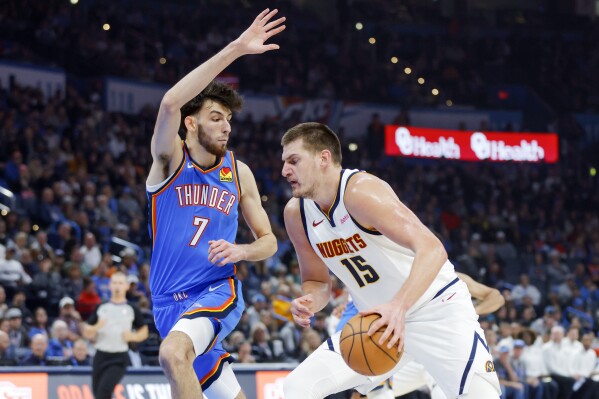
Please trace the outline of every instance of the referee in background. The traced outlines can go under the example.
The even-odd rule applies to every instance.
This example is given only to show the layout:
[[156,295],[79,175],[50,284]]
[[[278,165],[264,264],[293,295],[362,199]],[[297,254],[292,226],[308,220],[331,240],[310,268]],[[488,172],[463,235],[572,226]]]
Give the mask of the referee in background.
[[93,360],[92,369],[92,388],[95,399],[110,399],[115,387],[120,381],[126,372],[126,368],[130,363],[128,352],[128,342],[143,342],[148,336],[148,326],[144,323],[142,314],[138,308],[128,303],[126,297],[128,287],[127,276],[118,270],[111,277],[109,285],[111,296],[110,301],[99,305],[94,312],[83,325],[83,334],[85,338],[95,341],[96,353]]

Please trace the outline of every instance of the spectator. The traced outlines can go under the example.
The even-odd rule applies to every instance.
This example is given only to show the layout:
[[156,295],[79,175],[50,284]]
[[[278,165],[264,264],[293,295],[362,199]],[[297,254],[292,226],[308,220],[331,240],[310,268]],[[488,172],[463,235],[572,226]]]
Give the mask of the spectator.
[[122,191],[121,197],[118,201],[119,219],[128,223],[135,218],[142,213],[138,202],[133,198],[132,193],[132,189],[127,186]]
[[322,312],[318,312],[315,316],[312,328],[319,334],[321,343],[325,341],[329,338],[329,334],[327,326],[327,317],[326,313]]
[[252,354],[255,358],[257,363],[274,362],[281,359],[277,359],[281,354],[276,354],[274,350],[273,340],[270,339],[270,335],[266,326],[261,322],[257,322],[252,327],[251,334],[252,350]]
[[261,294],[257,294],[253,296],[251,304],[245,311],[249,320],[249,325],[255,325],[260,319],[260,313],[267,308],[268,304],[265,296]]
[[550,341],[543,345],[543,356],[545,364],[552,379],[556,381],[559,387],[559,398],[567,399],[571,398],[574,380],[571,376],[570,367],[573,361],[571,353],[568,346],[563,342],[564,336],[564,330],[562,326],[556,325],[551,330],[551,334]]
[[8,308],[8,304],[6,302],[6,291],[4,287],[0,283],[0,319],[4,318],[4,314]]
[[37,334],[41,334],[49,338],[49,333],[47,325],[48,319],[48,315],[44,307],[37,307],[34,312],[34,319],[32,325],[29,330],[29,337],[31,338]]
[[25,358],[21,361],[20,365],[25,366],[46,366],[48,361],[46,353],[48,346],[48,341],[46,336],[40,334],[33,336],[31,343],[31,354]]
[[25,271],[22,264],[14,258],[16,251],[15,247],[10,246],[6,248],[5,259],[0,261],[0,283],[6,287],[10,287],[14,289],[18,286],[25,286],[31,283],[32,279]]
[[35,257],[39,260],[47,258],[54,258],[54,252],[52,248],[48,243],[48,238],[47,233],[43,230],[39,230],[35,236],[35,240],[30,246],[31,251],[35,254]]
[[64,295],[64,290],[60,274],[54,269],[52,260],[49,258],[44,258],[40,263],[40,270],[33,278],[31,286],[31,290],[34,296],[33,300],[37,305],[42,305],[48,309],[56,309],[60,300]]
[[551,329],[559,323],[558,316],[558,312],[556,307],[550,305],[546,307],[545,306],[544,315],[533,322],[530,327],[534,332],[541,336],[548,334]]
[[501,346],[498,351],[499,353],[499,358],[494,360],[495,367],[502,391],[501,399],[525,399],[525,387],[523,383],[519,382],[518,376],[512,367],[509,352],[510,354],[510,348],[506,346]]
[[299,360],[300,362],[304,360],[309,356],[320,346],[322,342],[320,338],[321,337],[319,333],[311,328],[306,328],[308,329],[304,329],[300,343],[300,349]]
[[80,315],[82,320],[86,320],[93,312],[98,305],[102,302],[100,297],[96,291],[95,282],[89,277],[83,277],[83,289],[76,302],[76,308]]
[[139,303],[140,298],[145,297],[145,294],[139,290],[139,278],[133,274],[128,274],[127,279],[128,287],[126,295],[129,302],[135,303]]
[[91,358],[89,354],[87,343],[83,339],[79,339],[74,342],[72,351],[73,353],[69,359],[69,363],[74,366],[91,366]]
[[110,298],[110,290],[109,285],[110,281],[109,270],[108,264],[103,260],[102,260],[96,269],[91,277],[95,284],[96,290],[102,301],[108,301]]
[[21,311],[23,324],[24,326],[28,327],[32,324],[33,320],[33,316],[31,312],[27,306],[27,295],[25,290],[19,287],[14,293],[11,303],[11,307],[19,309]]
[[14,347],[10,341],[10,339],[7,333],[1,330],[0,331],[0,366],[17,366],[17,361],[16,352]]
[[[558,391],[558,386],[556,382],[548,378],[548,371],[545,365],[543,354],[543,341],[541,337],[537,338],[537,334],[532,329],[525,329],[520,333],[519,337],[524,343],[523,352],[521,355],[521,359],[525,366],[527,379],[533,382],[533,387],[532,391],[539,395],[540,390],[545,399],[557,399]],[[538,380],[542,386],[539,388],[534,388],[534,382]]]
[[5,319],[9,320],[9,329],[8,333],[11,343],[15,348],[18,354],[28,347],[30,342],[27,329],[23,326],[22,321],[22,313],[20,309],[12,307],[7,310],[5,315]]
[[52,325],[51,330],[51,338],[49,341],[47,355],[49,356],[67,359],[72,355],[73,347],[73,341],[68,339],[69,332],[67,324],[62,320],[55,320]]
[[78,251],[83,255],[82,268],[82,274],[86,276],[90,275],[93,270],[100,264],[102,258],[102,254],[96,242],[96,238],[94,234],[89,232],[84,235],[84,242]]
[[71,262],[70,266],[65,265],[67,274],[67,277],[63,281],[64,288],[66,296],[73,298],[78,298],[83,290],[83,279],[81,271],[80,264]]
[[511,364],[513,370],[517,377],[519,382],[524,386],[524,398],[537,399],[543,399],[543,387],[539,378],[530,376],[529,375],[526,368],[526,363],[522,357],[526,343],[522,340],[518,339],[514,341]]
[[59,303],[59,319],[66,323],[69,331],[68,334],[68,339],[73,342],[80,338],[81,334],[80,325],[82,321],[81,315],[76,311],[74,307],[75,303],[73,299],[69,297],[63,297]]
[[119,254],[122,259],[121,261],[122,271],[127,275],[132,274],[138,276],[139,272],[137,264],[137,252],[132,247],[127,247],[122,250]]
[[48,237],[48,241],[49,245],[53,248],[55,252],[59,249],[66,252],[69,248],[66,245],[70,244],[73,238],[72,235],[72,226],[67,222],[59,222],[56,230],[50,230]]
[[236,359],[238,363],[256,363],[256,359],[252,354],[252,345],[247,341],[243,341],[239,346],[238,353],[237,351]]
[[574,396],[581,399],[596,399],[599,394],[599,382],[593,381],[592,377],[597,359],[597,355],[595,351],[592,347],[594,336],[592,332],[586,332],[582,338],[582,347],[575,349],[571,349],[574,351],[573,355],[572,376],[575,381],[573,386]]
[[528,274],[520,274],[520,283],[513,288],[511,292],[511,297],[517,307],[521,305],[524,297],[529,297],[531,300],[533,306],[539,306],[541,299],[541,294],[537,287],[530,284],[530,280]]
[[551,288],[556,287],[564,282],[570,274],[570,270],[561,260],[561,256],[558,250],[554,249],[549,252],[549,263],[546,267],[547,271],[548,281]]

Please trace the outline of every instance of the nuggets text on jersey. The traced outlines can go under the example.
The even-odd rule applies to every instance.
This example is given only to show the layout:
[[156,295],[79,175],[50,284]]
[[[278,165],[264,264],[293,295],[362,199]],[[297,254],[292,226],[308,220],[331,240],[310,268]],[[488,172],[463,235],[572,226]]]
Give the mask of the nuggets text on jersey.
[[329,241],[321,243],[315,243],[318,249],[323,258],[329,258],[357,252],[361,249],[365,249],[367,245],[366,242],[362,239],[358,233],[357,233],[352,236],[348,238],[344,239],[336,239]]

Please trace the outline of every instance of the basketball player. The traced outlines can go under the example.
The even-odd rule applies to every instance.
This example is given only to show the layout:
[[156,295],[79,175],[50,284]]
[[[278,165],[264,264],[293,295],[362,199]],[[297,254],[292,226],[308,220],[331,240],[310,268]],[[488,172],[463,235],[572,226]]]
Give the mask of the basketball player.
[[[382,399],[386,396],[392,398],[404,395],[422,387],[427,386],[431,394],[431,399],[447,399],[439,386],[421,364],[414,361],[405,366],[395,374],[393,374],[391,388],[386,383],[375,387],[370,391],[365,387],[368,399]],[[465,283],[472,297],[477,300],[475,310],[478,315],[485,315],[494,312],[503,306],[505,301],[499,290],[477,282],[468,275],[461,273],[456,273],[459,278]],[[339,323],[337,327],[337,331],[342,331],[343,325],[358,313],[351,300],[347,305]],[[393,392],[390,396],[385,393],[386,391]]]
[[[170,383],[173,398],[202,398],[202,391],[208,398],[226,399],[245,398],[229,364],[231,357],[221,346],[221,342],[237,324],[244,308],[240,282],[235,277],[235,263],[241,260],[258,261],[273,255],[276,250],[276,240],[272,232],[268,217],[262,206],[254,176],[247,165],[237,161],[232,152],[226,150],[231,128],[232,113],[241,107],[241,97],[228,86],[211,81],[233,61],[246,54],[259,54],[279,47],[264,42],[284,29],[283,18],[269,22],[278,11],[267,9],[260,13],[249,28],[217,54],[184,77],[166,93],[161,103],[151,144],[153,161],[146,184],[150,208],[150,230],[153,246],[150,281],[156,326],[164,340],[160,346],[159,360]],[[238,206],[255,237],[255,241],[247,245],[234,244],[237,230]],[[179,141],[178,130],[182,119],[186,135],[185,141]]]
[[347,287],[357,308],[363,315],[376,313],[382,316],[372,324],[368,333],[372,334],[380,328],[386,327],[378,343],[390,348],[394,345],[405,351],[398,365],[386,374],[374,378],[360,375],[347,366],[339,353],[339,333],[335,334],[292,372],[284,382],[285,399],[321,399],[330,394],[359,386],[383,381],[414,359],[423,365],[449,398],[498,398],[500,394],[499,382],[466,285],[457,276],[441,243],[398,198],[387,183],[371,175],[355,170],[346,170],[341,168],[341,148],[337,136],[327,126],[317,123],[303,123],[292,128],[283,135],[283,175],[290,183],[293,197],[287,205],[284,214],[287,231],[297,253],[301,271],[304,295],[292,301],[292,314],[297,324],[308,327],[312,316],[329,302],[332,287],[328,268],[335,273]]

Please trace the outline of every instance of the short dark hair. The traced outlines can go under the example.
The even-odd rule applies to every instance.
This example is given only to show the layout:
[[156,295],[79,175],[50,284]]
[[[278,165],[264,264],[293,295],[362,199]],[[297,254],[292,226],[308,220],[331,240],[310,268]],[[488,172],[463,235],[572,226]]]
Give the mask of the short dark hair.
[[206,100],[211,100],[220,104],[232,111],[235,112],[240,110],[243,104],[243,100],[239,93],[230,86],[224,83],[213,81],[195,97],[184,105],[181,109],[182,128],[185,130],[184,119],[188,116],[199,112]]
[[319,153],[324,150],[328,150],[331,152],[333,163],[340,165],[342,160],[341,145],[338,136],[327,126],[323,124],[315,122],[301,123],[289,129],[283,136],[281,140],[281,145],[285,146],[299,139],[303,139],[303,146],[309,151],[315,153]]

